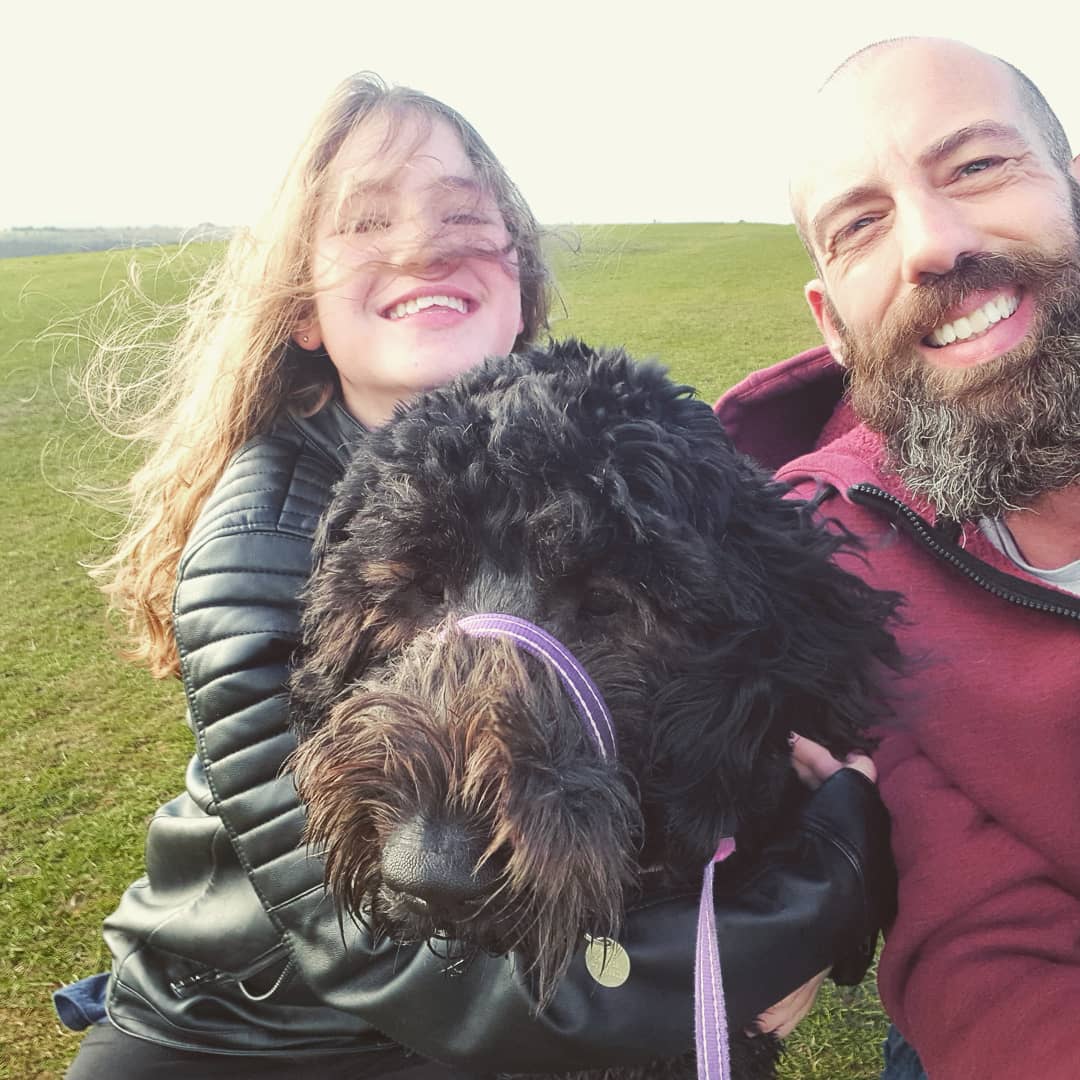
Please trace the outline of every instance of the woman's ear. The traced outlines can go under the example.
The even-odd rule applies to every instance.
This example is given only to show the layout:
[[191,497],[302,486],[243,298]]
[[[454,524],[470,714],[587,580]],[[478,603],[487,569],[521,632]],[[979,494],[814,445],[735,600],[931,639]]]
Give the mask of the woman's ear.
[[307,351],[315,351],[322,347],[322,338],[317,318],[314,317],[299,324],[291,335],[293,342],[301,349]]

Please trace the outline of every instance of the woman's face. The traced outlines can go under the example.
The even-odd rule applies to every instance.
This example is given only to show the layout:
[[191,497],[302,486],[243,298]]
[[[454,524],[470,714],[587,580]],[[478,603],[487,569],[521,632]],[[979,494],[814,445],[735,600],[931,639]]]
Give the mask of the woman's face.
[[346,408],[369,428],[387,421],[397,403],[447,381],[491,355],[508,354],[523,327],[520,288],[506,226],[491,194],[479,186],[477,175],[456,133],[443,119],[406,118],[389,147],[384,147],[389,121],[374,116],[345,141],[329,169],[326,205],[317,223],[312,268],[315,292],[315,319],[293,336],[307,350],[323,345],[340,376]]

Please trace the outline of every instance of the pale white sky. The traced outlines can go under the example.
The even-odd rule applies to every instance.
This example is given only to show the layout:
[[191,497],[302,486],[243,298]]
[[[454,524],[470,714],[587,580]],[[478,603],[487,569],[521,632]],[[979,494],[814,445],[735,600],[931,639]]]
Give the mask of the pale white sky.
[[442,98],[469,118],[494,148],[543,221],[580,223],[663,220],[789,220],[784,189],[794,147],[793,116],[835,64],[865,43],[899,34],[929,33],[960,38],[1014,62],[1039,84],[1080,150],[1080,50],[1065,0],[908,0],[871,9],[872,0],[791,3],[667,0],[513,2],[430,0],[266,3],[192,0],[183,3],[25,0],[5,13],[0,89],[5,149],[0,176],[0,225],[42,225],[242,223],[254,219],[328,90],[350,71],[369,69]]

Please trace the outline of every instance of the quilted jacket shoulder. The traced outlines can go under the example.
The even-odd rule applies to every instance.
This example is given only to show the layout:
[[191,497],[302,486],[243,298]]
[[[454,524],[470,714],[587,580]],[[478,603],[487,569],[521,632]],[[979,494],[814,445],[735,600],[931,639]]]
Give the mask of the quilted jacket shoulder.
[[[302,890],[321,884],[320,866],[308,859],[287,858],[302,847],[303,816],[290,780],[280,769],[294,744],[288,729],[286,688],[289,658],[299,636],[297,598],[310,571],[312,537],[338,472],[288,432],[258,439],[240,452],[207,505],[180,564],[173,614],[191,722],[214,805],[268,909],[274,905],[258,886],[262,872],[291,875],[295,887]],[[290,867],[276,864],[284,856]]]

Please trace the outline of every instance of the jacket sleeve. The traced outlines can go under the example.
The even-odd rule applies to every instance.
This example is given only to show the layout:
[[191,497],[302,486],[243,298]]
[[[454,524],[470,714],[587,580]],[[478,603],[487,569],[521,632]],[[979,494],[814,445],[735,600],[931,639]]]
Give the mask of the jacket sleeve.
[[265,909],[272,917],[279,902],[322,887],[322,863],[309,856],[302,841],[304,814],[290,777],[281,768],[296,743],[288,729],[287,686],[289,659],[299,637],[298,595],[310,571],[311,537],[278,528],[243,526],[214,533],[190,552],[182,562],[174,599],[174,622],[181,660],[182,676],[198,752],[216,810]]
[[1061,880],[1057,866],[1034,844],[1013,834],[990,816],[934,762],[898,737],[883,746],[887,766],[901,761],[888,775],[889,793],[905,823],[897,856],[903,868],[903,905],[879,972],[882,998],[899,1027],[915,1046],[929,1075],[946,1079],[969,1076],[1038,1077],[1042,1080],[1070,1080],[1076,1076],[1080,1035],[1073,1020],[1080,1005],[1080,898]]
[[[305,975],[318,995],[337,1008],[356,1013],[404,1045],[428,1057],[480,1071],[562,1071],[636,1065],[690,1051],[693,1043],[693,972],[698,900],[697,893],[648,905],[629,912],[620,939],[630,958],[631,976],[620,988],[602,988],[588,975],[580,952],[546,1010],[538,1014],[533,988],[511,959],[479,957],[459,973],[437,950],[422,948],[396,954],[392,977],[369,972],[370,943],[362,928],[347,922],[340,926],[328,897],[310,894],[280,912]],[[732,1027],[741,1027],[828,965],[840,965],[845,982],[861,978],[872,956],[877,926],[888,916],[894,901],[894,878],[888,848],[888,817],[872,784],[854,770],[840,770],[807,803],[791,833],[766,850],[752,871],[736,880],[716,882],[716,915],[727,1006]]]
[[[419,1054],[477,1071],[556,1071],[640,1063],[689,1050],[692,1044],[692,973],[697,914],[696,893],[629,912],[621,939],[631,959],[631,977],[618,989],[603,989],[589,977],[579,954],[550,1005],[539,1015],[533,989],[512,958],[478,958],[458,975],[434,948],[373,944],[363,928],[340,918],[324,888],[321,862],[303,847],[303,810],[282,764],[295,743],[287,728],[286,683],[289,657],[298,637],[298,593],[309,572],[310,538],[280,530],[243,528],[216,534],[193,550],[182,566],[174,607],[184,680],[199,752],[218,811],[264,907],[283,932],[299,973],[321,1001],[358,1017]],[[812,796],[789,835],[766,850],[751,872],[730,880],[717,874],[717,921],[728,1008],[734,1025],[742,1026],[830,963],[848,980],[860,978],[872,953],[872,940],[892,897],[887,818],[872,784],[851,770],[842,770]]]

